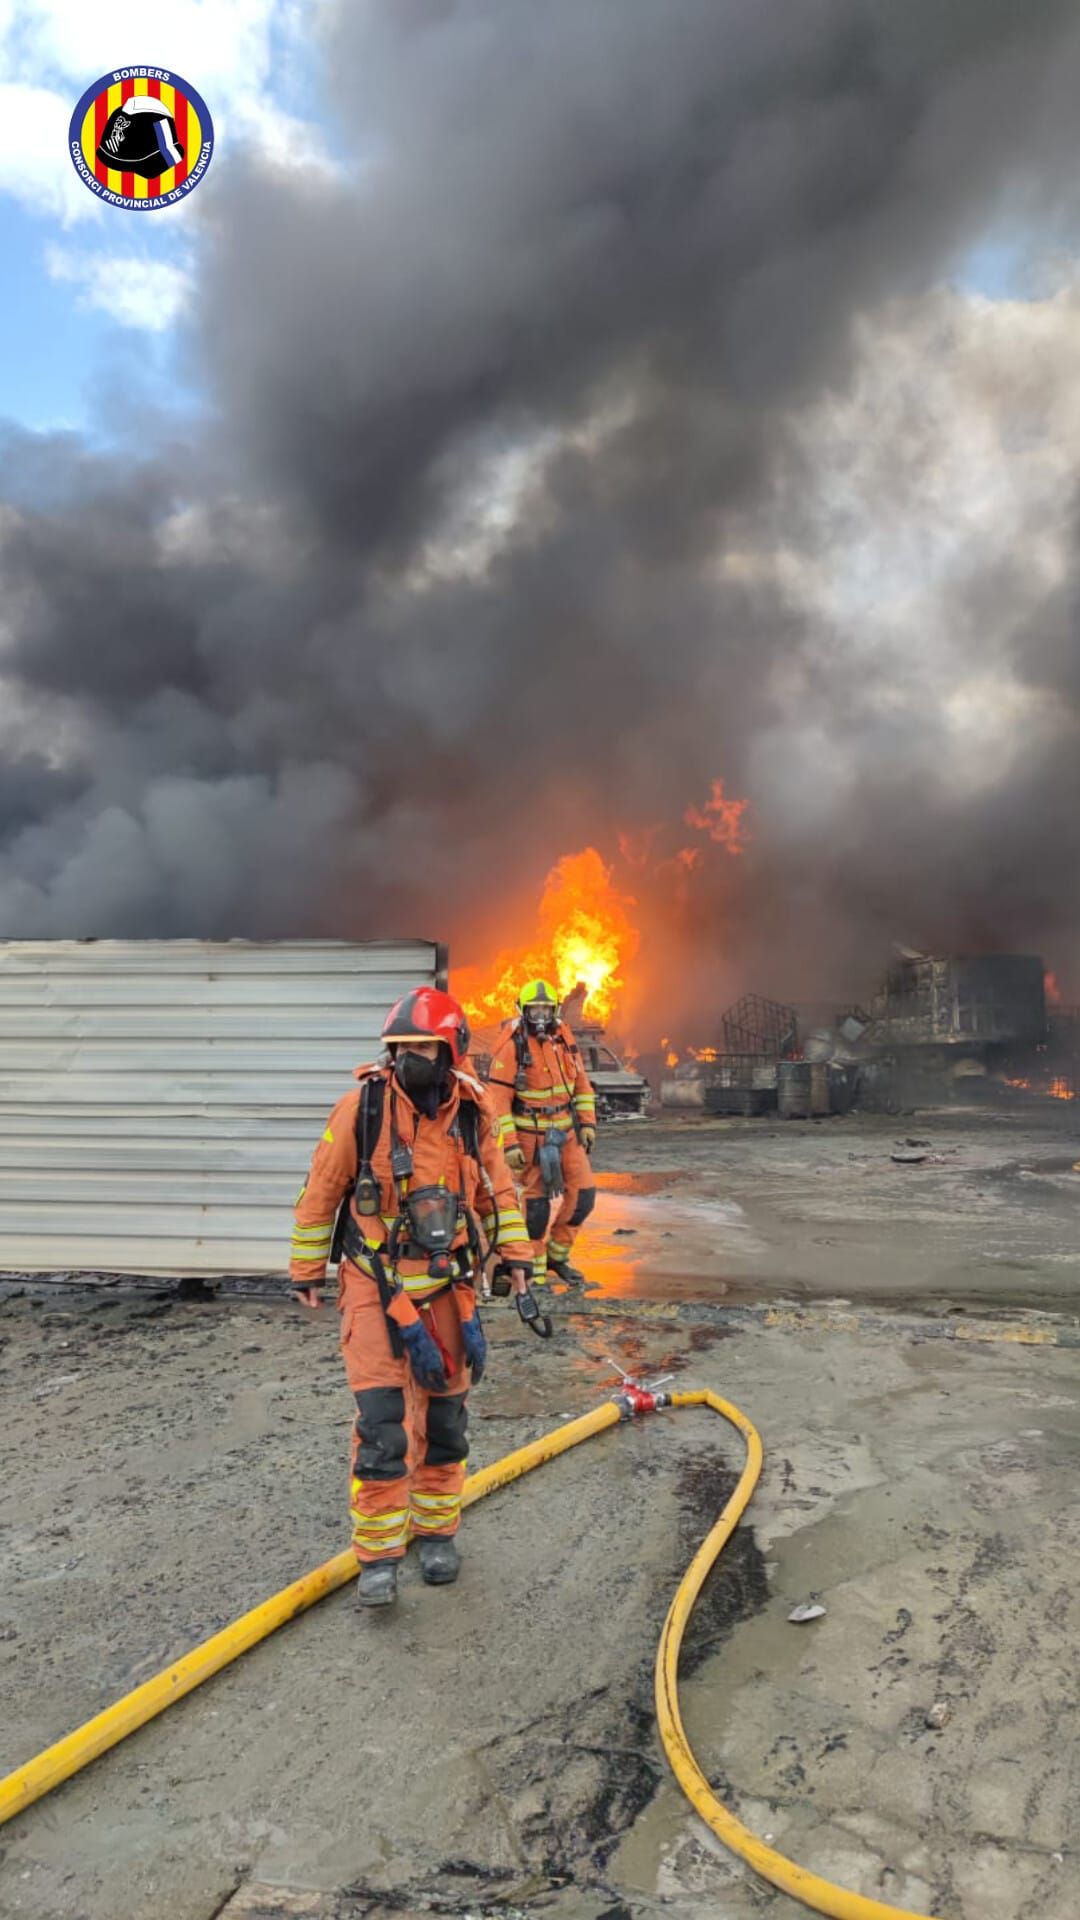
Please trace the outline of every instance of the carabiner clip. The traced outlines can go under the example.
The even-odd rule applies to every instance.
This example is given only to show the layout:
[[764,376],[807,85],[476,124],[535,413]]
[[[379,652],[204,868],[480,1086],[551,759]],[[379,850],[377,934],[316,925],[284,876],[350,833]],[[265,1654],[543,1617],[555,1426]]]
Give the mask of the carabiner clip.
[[550,1314],[542,1313],[535,1296],[529,1288],[515,1295],[517,1310],[522,1321],[537,1336],[544,1339],[551,1339],[553,1330]]

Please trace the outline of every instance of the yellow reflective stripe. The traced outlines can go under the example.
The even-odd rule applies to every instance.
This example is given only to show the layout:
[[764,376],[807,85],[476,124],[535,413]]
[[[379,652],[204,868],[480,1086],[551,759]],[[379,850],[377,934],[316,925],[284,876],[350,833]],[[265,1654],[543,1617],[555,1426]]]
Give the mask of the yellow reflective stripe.
[[499,1215],[496,1227],[496,1237],[500,1242],[507,1239],[522,1239],[526,1237],[524,1216],[517,1210]]
[[538,1114],[518,1115],[516,1121],[517,1131],[530,1133],[543,1132],[560,1126],[566,1131],[566,1122],[569,1118],[569,1109],[564,1116],[555,1117]]
[[595,1094],[578,1094],[574,1096],[573,1103],[574,1107],[580,1110],[587,1108],[591,1109],[595,1109]]
[[373,1531],[386,1530],[392,1531],[395,1527],[400,1527],[407,1517],[407,1509],[396,1509],[381,1513],[357,1513],[354,1517]]
[[414,1493],[413,1498],[412,1526],[414,1533],[433,1532],[444,1532],[455,1526],[459,1518],[461,1505],[460,1496],[427,1496]]
[[433,1279],[428,1273],[424,1272],[415,1275],[399,1274],[398,1276],[406,1293],[411,1296],[432,1292],[444,1286],[446,1282]]
[[353,1543],[364,1548],[373,1553],[387,1553],[406,1546],[409,1532],[407,1523],[400,1525],[395,1533],[373,1532],[358,1517],[354,1523],[352,1534]]
[[498,1122],[498,1129],[500,1138],[504,1138],[514,1131],[515,1125],[513,1114],[507,1113],[499,1117]]
[[550,1104],[554,1103],[566,1105],[570,1096],[569,1091],[566,1086],[546,1090],[536,1089],[525,1090],[516,1095],[516,1099],[527,1105],[534,1105],[544,1103]]
[[400,1509],[381,1514],[370,1514],[354,1511],[353,1516],[352,1538],[354,1543],[365,1547],[374,1552],[383,1552],[406,1546],[408,1537],[409,1517],[407,1509]]
[[324,1242],[329,1244],[333,1236],[333,1223],[324,1225],[304,1227],[300,1226],[294,1226],[292,1235],[293,1241],[306,1241],[318,1244]]

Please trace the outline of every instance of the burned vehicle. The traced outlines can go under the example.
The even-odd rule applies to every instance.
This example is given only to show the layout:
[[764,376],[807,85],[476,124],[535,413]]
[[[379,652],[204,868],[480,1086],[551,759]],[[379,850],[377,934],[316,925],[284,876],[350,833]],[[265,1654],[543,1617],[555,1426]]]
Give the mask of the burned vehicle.
[[596,1093],[598,1117],[605,1120],[615,1120],[645,1117],[650,1091],[648,1082],[641,1074],[626,1066],[607,1041],[604,1029],[597,1025],[587,1024],[574,1029],[587,1073]]

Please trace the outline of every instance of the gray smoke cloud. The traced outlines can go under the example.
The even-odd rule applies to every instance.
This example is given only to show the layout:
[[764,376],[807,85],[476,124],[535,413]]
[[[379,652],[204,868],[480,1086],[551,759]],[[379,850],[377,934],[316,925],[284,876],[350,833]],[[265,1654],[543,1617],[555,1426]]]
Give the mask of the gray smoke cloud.
[[[429,933],[476,959],[487,941],[509,942],[556,855],[659,823],[659,851],[698,844],[698,869],[627,872],[646,921],[642,980],[677,979],[687,1008],[750,985],[787,994],[855,990],[892,936],[931,944],[1041,946],[1080,985],[1080,652],[1075,614],[1076,296],[1065,268],[1040,300],[989,304],[944,285],[963,251],[1003,224],[1069,251],[1076,231],[1080,23],[1069,0],[879,0],[545,0],[402,0],[340,7],[325,26],[323,98],[336,121],[336,174],[222,156],[205,186],[191,355],[212,406],[198,429],[143,432],[138,456],[8,433],[0,527],[0,931],[6,936]],[[749,799],[749,850],[736,860],[682,823],[716,777]]]

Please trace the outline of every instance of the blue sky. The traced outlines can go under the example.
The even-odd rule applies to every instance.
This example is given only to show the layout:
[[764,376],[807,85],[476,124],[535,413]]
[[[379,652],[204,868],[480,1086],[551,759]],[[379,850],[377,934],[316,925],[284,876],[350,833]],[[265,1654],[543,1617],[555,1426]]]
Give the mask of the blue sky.
[[[0,416],[38,430],[81,427],[96,437],[107,432],[107,422],[102,416],[102,382],[107,372],[126,373],[160,400],[171,394],[178,405],[193,400],[176,378],[173,330],[156,331],[121,324],[112,314],[91,304],[76,284],[56,279],[47,265],[52,223],[20,204],[0,194],[0,243],[5,261],[19,264],[8,280],[18,291],[5,305],[0,328]],[[155,250],[145,239],[138,250],[139,257],[156,252],[167,260],[171,250],[167,243]]]
[[178,374],[177,334],[196,289],[201,187],[177,208],[148,215],[102,206],[80,182],[67,153],[68,120],[84,88],[117,64],[159,64],[182,75],[202,94],[215,121],[215,167],[242,143],[256,146],[275,159],[329,169],[321,128],[310,115],[318,93],[318,26],[327,0],[162,0],[152,9],[130,0],[0,0],[0,232],[7,296],[0,314],[0,418],[37,431],[76,429],[99,441],[111,437],[108,397],[121,383],[158,405],[186,408],[199,398]]

